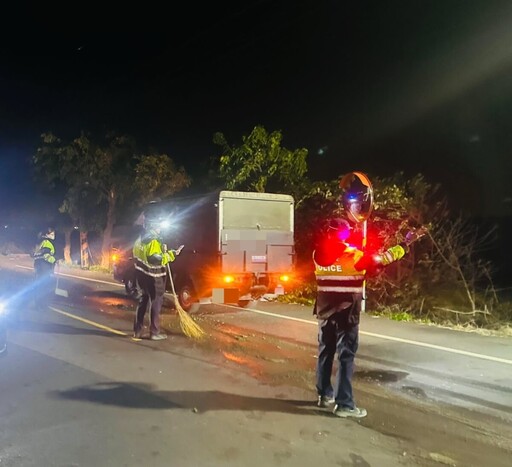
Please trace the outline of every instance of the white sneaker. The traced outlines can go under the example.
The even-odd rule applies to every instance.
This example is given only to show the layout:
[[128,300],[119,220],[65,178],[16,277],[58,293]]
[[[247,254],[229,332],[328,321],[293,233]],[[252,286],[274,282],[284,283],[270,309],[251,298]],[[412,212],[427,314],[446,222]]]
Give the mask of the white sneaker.
[[340,407],[337,405],[334,406],[333,413],[334,415],[343,418],[350,418],[348,417],[357,418],[363,418],[367,416],[367,410],[363,408],[358,408]]
[[154,341],[158,341],[167,339],[168,336],[164,334],[153,334],[150,336],[150,340]]
[[321,408],[326,408],[334,403],[335,401],[333,396],[320,396],[319,394],[317,402],[317,406]]

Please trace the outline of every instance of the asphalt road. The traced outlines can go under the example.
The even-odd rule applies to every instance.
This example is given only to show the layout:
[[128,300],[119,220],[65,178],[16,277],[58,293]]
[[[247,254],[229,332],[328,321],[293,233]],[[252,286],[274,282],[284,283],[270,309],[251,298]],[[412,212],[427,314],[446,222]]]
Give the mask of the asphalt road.
[[[130,338],[133,306],[124,296],[122,288],[106,275],[77,270],[62,270],[61,286],[70,292],[68,298],[57,297],[51,309],[41,314],[27,297],[9,330],[9,355],[0,361],[0,466],[124,466],[309,465],[374,466],[417,465],[509,465],[511,452],[512,390],[512,340],[364,317],[355,383],[356,394],[370,414],[364,421],[340,420],[314,406],[311,382],[300,385],[301,377],[310,378],[315,356],[316,324],[308,307],[259,302],[251,309],[204,304],[202,323],[237,341],[237,347],[208,333],[209,342],[198,343],[184,337],[177,329],[166,342],[135,341]],[[29,258],[0,257],[0,294],[5,297],[30,290],[32,275]],[[251,362],[263,354],[262,342],[270,343],[263,360],[272,364],[276,374],[290,374],[290,362],[276,354],[285,347],[295,361],[297,379],[270,381],[268,367],[245,365],[257,339]]]

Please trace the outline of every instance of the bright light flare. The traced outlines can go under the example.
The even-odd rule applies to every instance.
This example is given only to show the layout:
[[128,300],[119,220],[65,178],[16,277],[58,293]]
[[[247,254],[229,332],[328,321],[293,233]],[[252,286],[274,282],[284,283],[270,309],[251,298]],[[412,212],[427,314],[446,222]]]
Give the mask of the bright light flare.
[[163,230],[166,230],[170,228],[171,224],[171,222],[167,219],[160,221],[159,227]]
[[234,277],[229,275],[225,275],[227,276],[224,276],[223,280],[224,282],[229,284],[234,282]]

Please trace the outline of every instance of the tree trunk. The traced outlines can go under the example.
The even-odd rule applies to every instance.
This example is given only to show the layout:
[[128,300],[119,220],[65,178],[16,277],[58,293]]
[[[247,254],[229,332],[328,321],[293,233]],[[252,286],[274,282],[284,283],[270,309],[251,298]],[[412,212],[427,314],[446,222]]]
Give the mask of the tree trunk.
[[88,233],[87,231],[80,231],[80,246],[81,264],[81,268],[85,269],[89,269],[90,264],[89,259]]
[[72,264],[71,251],[71,235],[72,229],[64,229],[64,231],[65,243],[63,252],[64,256],[64,262],[69,265]]

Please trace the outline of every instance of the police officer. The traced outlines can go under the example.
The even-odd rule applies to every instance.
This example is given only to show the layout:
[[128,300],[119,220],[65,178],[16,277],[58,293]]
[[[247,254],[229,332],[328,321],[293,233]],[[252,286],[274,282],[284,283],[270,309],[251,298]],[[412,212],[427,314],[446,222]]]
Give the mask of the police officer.
[[141,339],[145,315],[150,308],[150,339],[155,341],[164,340],[168,336],[160,332],[160,316],[166,285],[166,265],[174,261],[182,249],[167,251],[166,245],[162,243],[161,233],[163,218],[150,212],[144,215],[144,230],[134,244],[133,252],[136,280],[141,293],[134,321],[134,338]]
[[[406,237],[405,243],[390,248],[381,254],[367,255],[357,246],[350,243],[351,225],[344,219],[334,219],[330,223],[325,236],[313,253],[317,286],[317,295],[313,312],[319,321],[318,336],[318,356],[316,372],[316,385],[319,407],[327,407],[335,402],[333,412],[335,416],[361,418],[367,416],[367,411],[356,406],[352,390],[352,376],[354,368],[354,360],[358,347],[359,325],[365,274],[380,269],[400,259],[405,255],[410,243],[422,236],[421,232],[410,232]],[[334,389],[330,381],[335,353],[339,364]]]
[[36,306],[44,308],[50,303],[50,298],[53,294],[55,289],[54,276],[54,270],[56,261],[55,252],[55,231],[51,226],[39,234],[40,243],[36,248],[34,255],[34,268],[36,280],[36,293],[37,291]]

